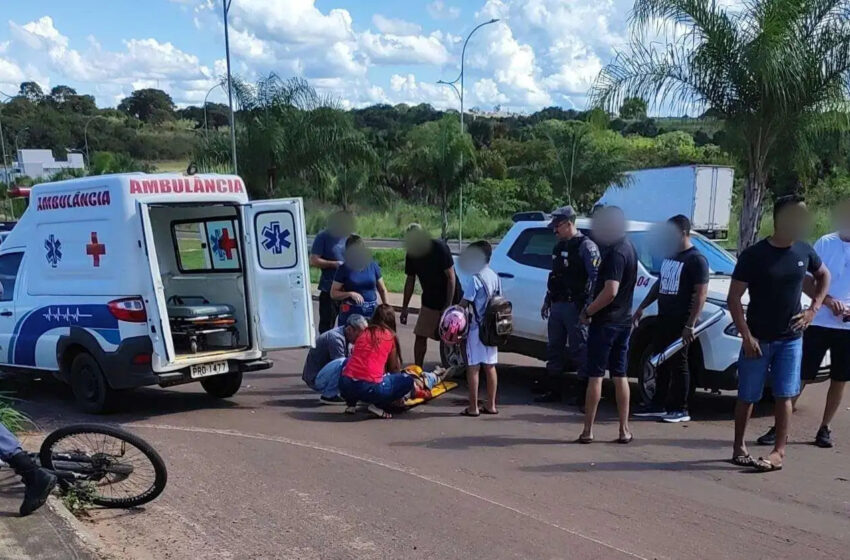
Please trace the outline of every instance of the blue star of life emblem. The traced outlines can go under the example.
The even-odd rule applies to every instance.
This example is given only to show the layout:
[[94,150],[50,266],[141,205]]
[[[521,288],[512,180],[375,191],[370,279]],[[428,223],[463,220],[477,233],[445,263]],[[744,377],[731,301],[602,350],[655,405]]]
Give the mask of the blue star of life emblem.
[[282,230],[280,222],[274,221],[264,227],[261,233],[263,237],[262,245],[266,250],[278,255],[282,253],[284,248],[288,249],[292,244],[288,239],[291,232],[287,229]]
[[50,234],[46,240],[44,245],[46,250],[46,259],[52,268],[56,268],[61,260],[62,258],[61,244],[60,240],[56,238],[54,234]]

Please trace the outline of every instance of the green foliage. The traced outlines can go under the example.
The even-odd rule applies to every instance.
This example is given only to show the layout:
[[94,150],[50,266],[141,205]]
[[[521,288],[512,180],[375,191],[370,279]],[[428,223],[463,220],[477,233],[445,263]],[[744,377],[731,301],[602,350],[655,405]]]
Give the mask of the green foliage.
[[12,405],[14,399],[5,393],[0,393],[0,424],[4,425],[9,430],[14,433],[18,433],[22,431],[27,427],[32,425],[32,421],[27,416],[16,409]]
[[93,499],[96,494],[96,490],[93,483],[89,481],[79,481],[69,485],[62,490],[61,498],[66,508],[76,517],[89,517],[88,511],[93,505]]
[[154,166],[136,160],[124,153],[101,152],[97,152],[92,155],[88,171],[90,175],[98,175],[112,173],[143,172],[155,172]]
[[[767,189],[776,186],[787,189],[789,178],[812,166],[811,147],[819,136],[848,130],[846,108],[850,66],[850,0],[754,0],[743,4],[731,14],[721,4],[702,0],[636,0],[633,17],[635,28],[633,43],[601,72],[592,96],[595,103],[612,110],[619,107],[628,96],[649,99],[662,106],[687,108],[695,104],[705,107],[711,115],[725,119],[725,147],[738,157],[747,180],[742,199],[739,248],[747,247],[757,239]],[[668,23],[683,29],[665,44],[648,41],[644,31],[653,32]]]
[[147,123],[161,123],[175,119],[175,106],[171,97],[165,92],[161,90],[152,88],[136,90],[128,97],[123,99],[118,106],[118,110]]
[[622,104],[619,109],[619,115],[621,119],[630,120],[642,120],[646,118],[648,105],[646,101],[639,97],[628,97],[624,99]]

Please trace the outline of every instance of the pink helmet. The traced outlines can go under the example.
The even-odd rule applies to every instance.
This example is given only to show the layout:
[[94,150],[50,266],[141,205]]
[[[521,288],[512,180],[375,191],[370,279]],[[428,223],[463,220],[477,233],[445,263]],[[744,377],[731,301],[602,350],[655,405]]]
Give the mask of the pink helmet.
[[458,306],[450,306],[443,314],[440,322],[439,329],[440,338],[446,345],[455,345],[466,337],[468,329],[468,323],[466,314],[464,310]]

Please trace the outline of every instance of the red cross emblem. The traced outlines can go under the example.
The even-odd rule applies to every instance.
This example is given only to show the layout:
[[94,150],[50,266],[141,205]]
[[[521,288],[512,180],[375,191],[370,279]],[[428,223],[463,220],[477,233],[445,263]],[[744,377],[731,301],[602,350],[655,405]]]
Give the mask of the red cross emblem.
[[98,242],[97,232],[91,232],[91,243],[86,245],[86,254],[93,257],[93,267],[100,267],[100,257],[106,254],[105,245]]
[[233,259],[232,251],[237,248],[236,240],[229,236],[229,231],[227,228],[223,228],[221,235],[218,241],[219,248],[225,252],[227,261]]

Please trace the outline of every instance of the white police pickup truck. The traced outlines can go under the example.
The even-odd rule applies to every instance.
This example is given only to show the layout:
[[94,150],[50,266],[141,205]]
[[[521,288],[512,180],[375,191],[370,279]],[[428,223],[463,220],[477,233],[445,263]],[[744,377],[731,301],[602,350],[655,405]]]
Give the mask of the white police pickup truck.
[[210,395],[224,399],[238,392],[243,372],[271,367],[265,351],[313,345],[314,335],[303,207],[300,198],[250,202],[241,178],[227,175],[124,174],[99,176],[38,185],[32,191],[28,209],[0,247],[0,369],[22,372],[47,371],[69,383],[82,410],[99,413],[108,407],[115,391],[150,385],[167,386],[198,381]]
[[[547,322],[541,318],[540,311],[545,296],[552,252],[556,239],[547,221],[535,220],[532,214],[530,221],[517,221],[494,250],[490,265],[501,279],[504,296],[513,303],[514,333],[503,351],[517,353],[546,360]],[[696,342],[690,355],[693,379],[691,387],[728,390],[737,390],[737,363],[741,341],[727,310],[723,319],[708,329]],[[706,256],[710,270],[708,301],[701,318],[705,319],[721,308],[726,309],[726,299],[735,262],[732,256],[713,242],[698,234],[692,234],[694,245]],[[640,324],[633,334],[630,351],[629,376],[637,379],[641,399],[648,403],[655,391],[655,372],[649,367],[651,330],[656,320],[657,308],[654,304],[646,310]],[[635,309],[642,301],[655,281],[662,261],[652,257],[649,250],[651,223],[629,222],[628,237],[636,249],[639,263],[634,301]],[[577,224],[586,234],[590,228],[590,220],[580,218]],[[452,361],[449,350],[442,346],[444,361]]]

